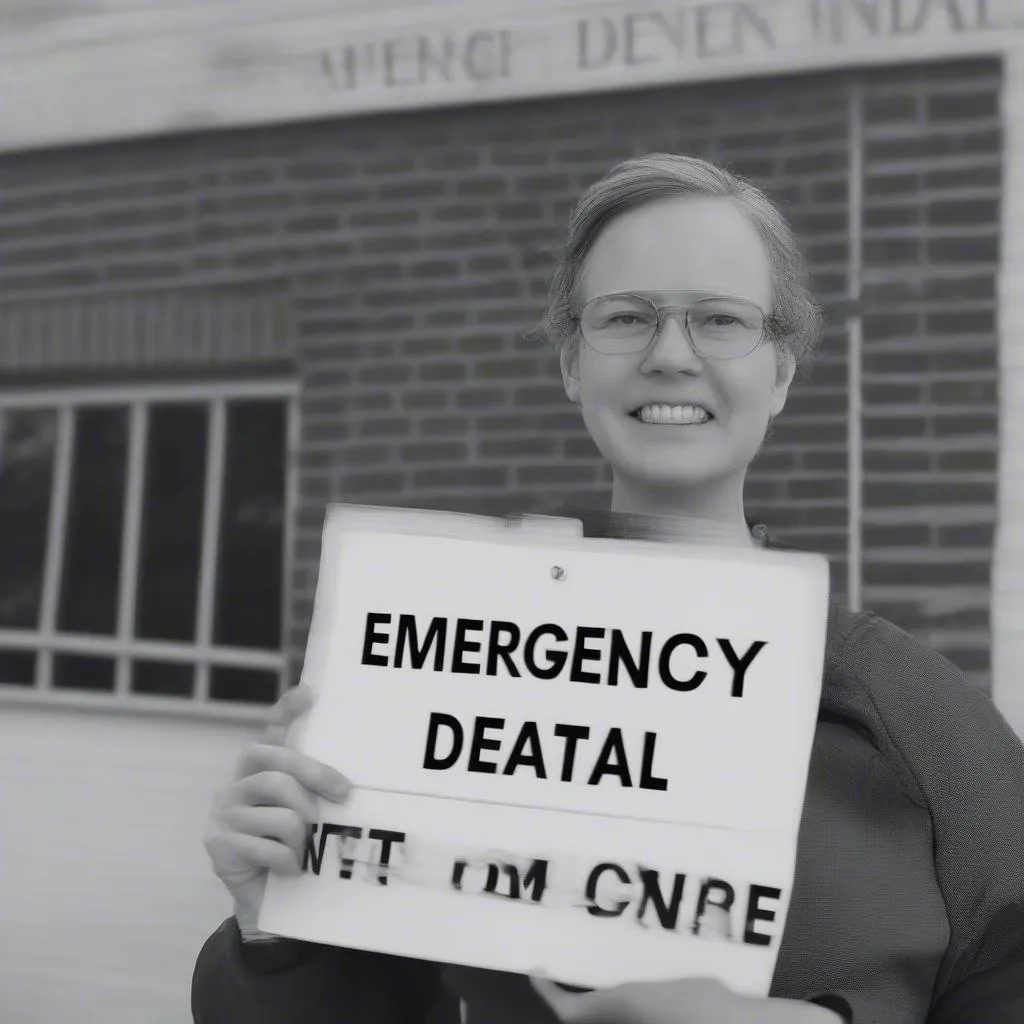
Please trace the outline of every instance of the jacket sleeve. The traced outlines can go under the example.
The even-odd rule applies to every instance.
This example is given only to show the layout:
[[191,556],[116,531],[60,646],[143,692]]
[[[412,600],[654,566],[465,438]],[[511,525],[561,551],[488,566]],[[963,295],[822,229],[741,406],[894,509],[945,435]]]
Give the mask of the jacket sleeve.
[[931,815],[936,876],[947,910],[950,929],[949,944],[933,990],[929,1024],[971,1024],[982,1021],[1024,1020],[1024,747],[988,696],[966,681],[957,668],[940,655],[921,646],[885,621],[874,619],[872,643],[862,645],[861,677],[877,680],[870,692],[892,749],[901,760],[904,778]]
[[229,918],[205,943],[196,962],[192,984],[192,1013],[195,1024],[349,1024],[458,1024],[458,1003],[441,986],[438,964],[362,951],[283,940],[280,944],[244,946],[234,918]]

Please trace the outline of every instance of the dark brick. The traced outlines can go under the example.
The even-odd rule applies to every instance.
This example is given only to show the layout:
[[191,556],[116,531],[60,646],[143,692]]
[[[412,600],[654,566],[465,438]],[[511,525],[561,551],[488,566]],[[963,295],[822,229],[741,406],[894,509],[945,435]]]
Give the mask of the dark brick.
[[799,510],[799,516],[802,524],[812,527],[827,527],[846,526],[849,518],[849,510],[845,504],[829,504],[823,505],[805,506]]
[[456,347],[453,339],[447,337],[425,336],[414,336],[404,339],[401,343],[401,351],[405,354],[416,357],[444,355],[452,353]]
[[925,395],[925,384],[889,383],[875,383],[871,381],[865,381],[862,386],[862,397],[865,404],[874,405],[912,405],[921,403]]
[[584,484],[597,481],[594,466],[576,464],[570,465],[556,464],[554,465],[534,465],[517,468],[516,475],[518,483],[525,486],[536,485],[555,485],[560,486]]
[[466,352],[473,355],[491,354],[502,351],[505,346],[505,336],[500,334],[474,334],[460,338],[457,343],[460,352]]
[[925,172],[923,183],[926,189],[972,188],[998,188],[1002,183],[1002,172],[998,162],[980,163],[970,167],[936,168]]
[[993,438],[993,448],[942,451],[937,454],[937,466],[940,472],[996,473],[998,466],[998,453],[995,447],[995,438]]
[[948,562],[940,563],[895,561],[890,558],[883,562],[875,562],[866,558],[863,568],[864,585],[928,586],[987,585],[990,580],[990,568],[987,561],[975,562]]
[[400,418],[365,419],[357,424],[358,434],[363,437],[398,437],[408,435],[411,431],[411,423],[406,417]]
[[920,259],[921,249],[921,241],[915,238],[897,237],[865,238],[863,245],[864,260],[867,264],[875,266],[892,266],[917,263]]
[[979,413],[956,415],[936,415],[933,420],[935,437],[956,437],[985,435],[993,437],[998,436],[998,417],[994,410],[991,414]]
[[425,436],[436,436],[465,435],[470,428],[467,417],[461,416],[438,416],[424,417],[419,423],[419,432]]
[[182,203],[168,206],[159,206],[149,205],[132,208],[124,208],[93,214],[92,225],[98,230],[156,226],[180,223],[189,219],[190,208]]
[[468,455],[468,449],[466,444],[461,442],[416,442],[400,446],[400,456],[403,462],[447,462],[453,460],[465,460]]
[[925,299],[938,299],[949,300],[994,299],[996,294],[995,287],[995,277],[990,273],[976,276],[957,275],[940,277],[936,276],[927,278],[923,283]]
[[[785,174],[795,176],[827,173],[847,169],[848,157],[844,149],[833,149],[800,153],[789,156],[783,162],[782,169]],[[777,196],[780,190],[776,190]]]
[[987,309],[982,310],[945,310],[927,315],[926,322],[926,331],[930,336],[968,334],[995,334],[995,311]]
[[513,414],[503,414],[480,417],[478,422],[481,432],[488,433],[511,433],[531,431],[536,425],[533,417],[519,413]]
[[[932,381],[929,385],[929,395],[933,402],[953,404],[996,404],[998,400],[997,387],[997,380],[993,377],[988,379],[974,380]],[[995,365],[996,354],[993,349],[992,358]]]
[[414,235],[370,235],[360,240],[359,246],[362,252],[367,255],[377,255],[413,252],[419,251],[421,247],[421,241],[419,237]]
[[[180,263],[166,262],[149,262],[140,260],[132,263],[124,264],[112,264],[105,268],[105,278],[112,283],[130,282],[134,283],[158,281],[179,276],[183,272]],[[241,258],[235,258],[236,265],[242,265]]]
[[455,193],[459,196],[470,198],[496,198],[506,195],[508,188],[508,182],[503,178],[490,176],[486,177],[477,177],[464,179],[455,183]]
[[920,328],[921,318],[919,313],[912,312],[867,314],[863,319],[863,331],[866,339],[879,340],[916,334]]
[[472,273],[483,273],[495,271],[509,271],[513,265],[511,256],[504,254],[488,254],[470,258],[467,263],[467,269]]
[[416,375],[419,380],[427,382],[449,382],[466,379],[468,373],[467,368],[464,363],[453,361],[432,361],[420,363],[416,368]]
[[899,438],[924,437],[928,434],[929,421],[926,415],[880,415],[867,411],[864,417],[864,428],[863,433],[866,440]]
[[925,510],[930,506],[984,505],[989,506],[995,503],[995,483],[931,481],[926,482],[869,480],[865,482],[864,493],[866,504],[870,507],[901,507]]
[[932,467],[932,454],[927,451],[912,451],[870,448],[863,453],[862,463],[865,473],[897,473],[928,472]]
[[456,397],[456,404],[458,408],[467,410],[492,409],[507,405],[510,399],[508,389],[499,387],[471,387],[460,390]]
[[[846,472],[848,467],[848,454],[845,448],[836,450],[808,450],[800,453],[799,460],[800,468],[805,471],[818,471],[826,473]],[[779,469],[790,469],[797,461],[796,453],[787,452],[785,453],[772,453],[786,457],[784,462],[780,462]],[[762,455],[755,466],[760,469],[766,457]]]
[[413,475],[413,485],[418,488],[502,487],[507,485],[507,470],[502,467],[468,467],[450,467],[416,471]]
[[526,436],[524,437],[494,438],[481,440],[479,447],[481,457],[492,457],[509,458],[551,456],[556,454],[556,441],[552,437]]
[[366,209],[354,211],[350,217],[351,226],[357,228],[381,228],[406,227],[418,224],[421,212],[415,209]]
[[881,95],[868,95],[864,101],[864,119],[870,124],[901,122],[916,122],[920,109],[920,98],[913,94],[888,93]]
[[339,460],[341,464],[351,466],[374,466],[391,461],[394,454],[394,447],[390,444],[373,443],[369,444],[350,445],[346,447]]
[[990,370],[994,364],[995,358],[994,352],[987,346],[964,346],[966,347],[946,351],[940,350],[929,353],[927,361],[928,369],[940,373],[983,370]]
[[927,548],[932,546],[932,528],[925,524],[864,525],[862,532],[863,545],[866,549],[897,547],[916,547]]
[[405,180],[398,183],[380,184],[376,190],[376,194],[379,199],[384,201],[399,200],[406,202],[412,200],[434,198],[444,195],[447,191],[447,184],[444,180],[436,179],[426,179],[417,181]]
[[395,405],[394,395],[389,391],[368,391],[366,392],[356,392],[348,394],[346,398],[346,408],[352,412],[376,412],[393,409]]
[[913,173],[897,173],[869,174],[865,176],[864,191],[865,199],[869,201],[874,198],[900,195],[915,196],[919,193],[921,180],[920,175]]
[[999,218],[999,202],[995,199],[963,199],[932,201],[928,207],[928,224],[938,227],[959,226],[974,226],[997,223]]
[[975,93],[940,94],[927,97],[927,117],[933,121],[962,120],[971,121],[988,117],[998,117],[998,94],[993,91]]
[[[569,458],[598,459],[602,457],[600,452],[589,436],[565,438],[562,443],[562,450],[565,456]],[[761,456],[759,463],[770,456],[766,454]],[[550,439],[545,439],[545,443],[555,443]]]
[[863,221],[864,227],[868,229],[881,229],[919,226],[923,219],[923,212],[919,206],[897,206],[887,205],[870,207],[865,210]]
[[421,157],[420,161],[424,169],[431,171],[473,170],[479,166],[481,161],[481,153],[474,149],[466,149],[462,150],[442,150],[437,153]]
[[999,253],[999,241],[997,235],[984,235],[980,236],[952,236],[929,239],[927,246],[927,255],[929,260],[935,263],[994,263],[998,261]]
[[790,478],[786,480],[786,493],[795,500],[809,499],[813,500],[826,499],[840,499],[846,497],[848,484],[845,476],[839,477],[816,476],[809,478]]
[[437,260],[431,260],[412,264],[409,269],[409,276],[415,279],[429,279],[456,278],[460,272],[459,265],[453,261]]
[[513,358],[482,360],[474,365],[474,376],[482,380],[517,380],[536,376],[538,368],[538,362],[536,358],[519,357]]
[[376,471],[344,474],[340,478],[340,491],[342,496],[352,497],[371,494],[400,492],[403,488],[404,480],[404,474],[400,471]]
[[955,547],[981,548],[987,551],[993,547],[995,531],[994,523],[969,523],[936,527],[937,544],[940,548]]
[[353,174],[354,166],[349,160],[323,158],[316,160],[298,160],[286,167],[285,174],[289,179],[302,182],[313,181],[321,181],[325,179],[348,178]]
[[357,377],[360,382],[366,384],[392,384],[403,383],[411,378],[412,372],[410,366],[404,363],[384,363],[380,364],[364,364],[357,369]]
[[813,201],[826,203],[839,202],[844,203],[848,201],[849,188],[845,177],[840,179],[815,181],[810,187],[810,197]]
[[571,188],[572,183],[569,175],[563,172],[556,172],[547,174],[533,175],[525,175],[516,181],[516,190],[519,194],[528,195],[559,193],[563,193]]
[[555,405],[564,405],[567,401],[564,388],[560,385],[541,385],[516,389],[514,399],[517,405],[528,408]]

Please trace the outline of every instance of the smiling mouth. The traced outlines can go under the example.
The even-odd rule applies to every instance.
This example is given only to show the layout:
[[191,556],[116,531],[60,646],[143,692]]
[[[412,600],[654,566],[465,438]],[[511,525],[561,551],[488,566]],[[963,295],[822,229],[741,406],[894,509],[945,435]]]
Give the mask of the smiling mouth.
[[688,425],[700,425],[708,422],[714,418],[707,410],[702,407],[689,404],[680,405],[658,404],[646,404],[633,411],[630,416],[646,424],[679,426]]

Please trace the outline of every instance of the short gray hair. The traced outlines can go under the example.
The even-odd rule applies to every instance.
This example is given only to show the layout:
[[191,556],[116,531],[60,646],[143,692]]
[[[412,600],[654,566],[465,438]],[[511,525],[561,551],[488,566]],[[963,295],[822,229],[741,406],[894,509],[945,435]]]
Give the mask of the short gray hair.
[[654,153],[618,164],[582,194],[570,213],[567,243],[551,284],[547,312],[529,336],[545,341],[557,350],[578,345],[577,314],[577,290],[585,261],[604,227],[617,215],[659,199],[693,196],[730,199],[749,219],[762,240],[773,277],[773,309],[768,323],[773,341],[800,365],[810,358],[820,341],[823,315],[810,294],[805,264],[787,219],[762,190],[745,179],[704,160],[677,154]]

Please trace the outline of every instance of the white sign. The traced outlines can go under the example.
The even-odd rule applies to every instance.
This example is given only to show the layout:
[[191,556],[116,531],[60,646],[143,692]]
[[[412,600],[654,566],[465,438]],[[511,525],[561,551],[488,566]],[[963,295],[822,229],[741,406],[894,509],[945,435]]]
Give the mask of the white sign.
[[[304,939],[515,972],[541,967],[566,982],[595,986],[630,980],[709,974],[750,995],[768,993],[791,893],[797,835],[820,693],[827,611],[827,562],[818,556],[735,548],[703,548],[504,530],[488,521],[451,519],[462,536],[420,535],[369,523],[365,511],[341,508],[328,517],[305,680],[321,692],[296,741],[301,749],[347,774],[357,788],[345,805],[324,804],[308,840],[302,877],[270,880],[260,920],[263,930]],[[700,926],[715,915],[714,932]]]
[[690,0],[642,3],[635,0],[466,0],[396,5],[385,0],[368,10],[326,10],[323,0],[181,3],[145,11],[55,12],[40,19],[37,0],[24,0],[24,15],[0,17],[0,149],[200,128],[265,123],[375,111],[584,92],[773,72],[1006,51],[1020,46],[1024,15],[1018,0]]

